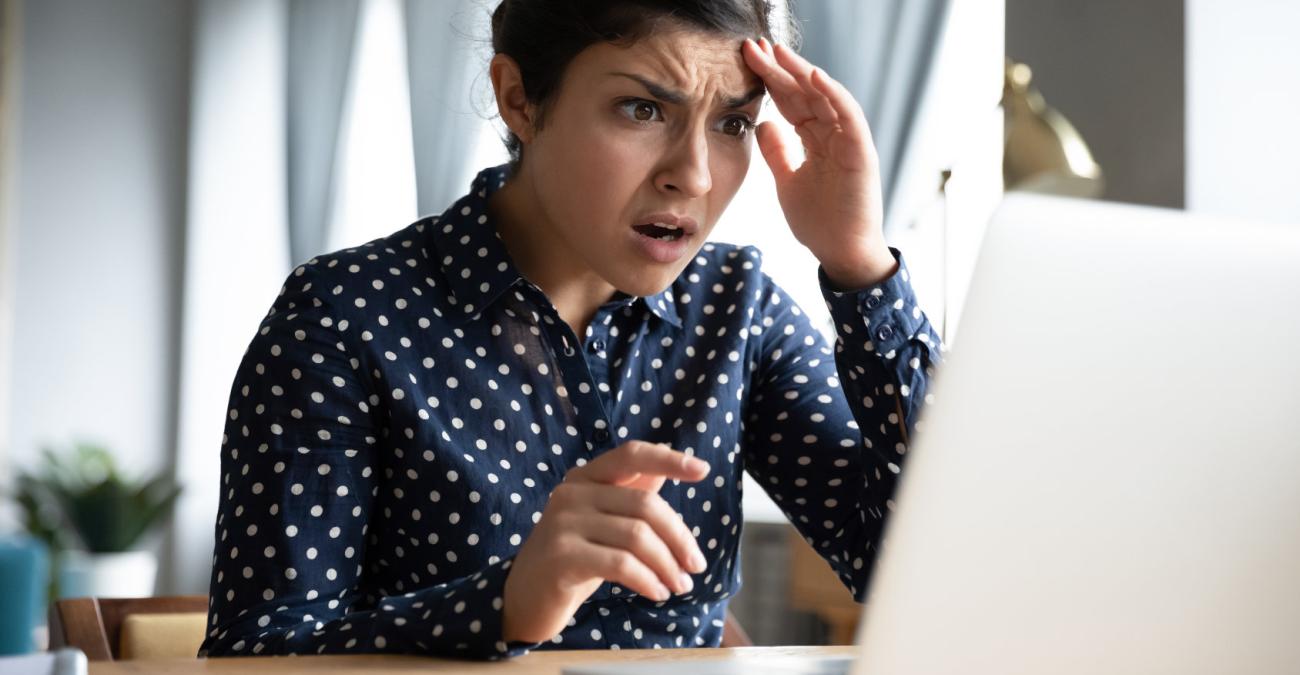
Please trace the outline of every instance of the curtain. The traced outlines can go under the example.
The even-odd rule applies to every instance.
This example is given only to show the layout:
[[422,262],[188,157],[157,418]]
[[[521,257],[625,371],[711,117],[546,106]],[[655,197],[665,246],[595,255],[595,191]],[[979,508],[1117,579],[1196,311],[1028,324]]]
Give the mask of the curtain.
[[941,33],[951,4],[950,0],[817,0],[794,3],[793,10],[802,30],[802,54],[845,85],[861,104],[871,128],[880,158],[887,232],[898,226],[901,215],[894,207],[901,173],[912,141],[918,115],[939,47]]
[[340,124],[352,61],[360,0],[290,0],[288,13],[286,104],[288,218],[291,265],[299,264],[324,251],[328,240]]
[[488,36],[489,10],[483,2],[464,0],[405,0],[408,67],[418,210],[421,215],[440,213],[469,187],[465,176],[473,174],[473,151],[484,118],[476,112],[473,85],[476,74],[486,74],[486,59],[475,58],[475,36]]
[[487,63],[473,56],[477,43],[472,36],[486,36],[489,11],[477,0],[195,0],[181,339],[175,473],[183,490],[173,517],[160,593],[205,593],[208,587],[219,481],[219,453],[232,377],[252,335],[291,268],[325,251],[329,246],[343,119],[353,76],[358,29],[364,2],[403,2],[419,209],[423,213],[439,213],[468,186],[476,139],[485,117],[477,113],[471,85]]
[[175,473],[183,490],[175,507],[159,593],[205,593],[208,587],[216,510],[219,494],[220,447],[231,381],[247,345],[289,270],[286,177],[285,92],[287,7],[283,1],[249,0],[196,0],[191,81],[187,194]]

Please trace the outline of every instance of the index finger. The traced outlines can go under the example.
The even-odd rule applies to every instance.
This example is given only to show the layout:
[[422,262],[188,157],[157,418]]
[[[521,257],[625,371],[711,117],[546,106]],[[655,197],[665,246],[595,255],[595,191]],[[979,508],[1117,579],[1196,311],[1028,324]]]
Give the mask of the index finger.
[[675,450],[664,444],[654,444],[642,441],[630,441],[605,453],[583,466],[570,472],[575,480],[620,485],[632,482],[645,475],[657,476],[691,482],[702,480],[708,474],[710,467],[707,462]]
[[805,102],[806,94],[794,76],[783,68],[773,55],[764,50],[751,40],[746,40],[746,44],[742,49],[745,55],[747,64],[764,82],[773,101],[784,117],[796,122],[812,116]]

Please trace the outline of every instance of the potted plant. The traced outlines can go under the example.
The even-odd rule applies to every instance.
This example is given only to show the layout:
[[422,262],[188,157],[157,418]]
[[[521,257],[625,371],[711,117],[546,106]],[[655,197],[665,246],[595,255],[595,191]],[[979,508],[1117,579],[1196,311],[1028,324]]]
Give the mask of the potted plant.
[[45,541],[55,562],[53,597],[89,596],[112,597],[140,597],[152,595],[157,573],[157,557],[152,551],[135,549],[142,539],[166,517],[181,490],[165,474],[139,480],[126,479],[119,473],[111,453],[98,445],[79,443],[63,456],[46,447],[42,452],[44,463],[37,473],[19,472],[16,478],[16,496],[28,532]]

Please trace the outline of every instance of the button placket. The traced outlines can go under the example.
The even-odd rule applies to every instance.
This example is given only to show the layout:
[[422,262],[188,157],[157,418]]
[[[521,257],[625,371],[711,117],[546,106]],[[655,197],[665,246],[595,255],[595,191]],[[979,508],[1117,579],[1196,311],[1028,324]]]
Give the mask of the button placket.
[[[572,406],[575,414],[575,424],[581,431],[585,453],[588,459],[603,451],[610,438],[609,422],[604,399],[601,395],[600,383],[606,381],[608,365],[604,358],[589,358],[574,345],[582,345],[577,337],[563,321],[548,322],[547,330],[554,331],[551,344],[556,346],[555,357]],[[603,337],[596,337],[597,341],[604,347]],[[594,334],[590,326],[587,332],[589,337]],[[593,343],[589,341],[586,348],[589,352]],[[600,320],[598,315],[592,324]]]

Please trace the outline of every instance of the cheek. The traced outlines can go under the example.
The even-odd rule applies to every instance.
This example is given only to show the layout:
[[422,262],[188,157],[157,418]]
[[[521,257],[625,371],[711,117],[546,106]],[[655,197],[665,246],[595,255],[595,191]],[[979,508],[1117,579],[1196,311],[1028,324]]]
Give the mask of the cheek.
[[736,193],[743,182],[748,172],[752,153],[750,144],[742,144],[731,141],[722,142],[732,147],[723,147],[713,154],[711,165],[714,192],[729,199]]
[[742,185],[747,175],[751,159],[751,145],[747,144],[739,147],[721,148],[713,154],[710,164],[712,187],[709,199],[710,223],[715,223]]
[[647,147],[646,139],[595,125],[585,129],[570,128],[548,139],[548,158],[537,179],[541,190],[547,193],[544,198],[556,207],[551,214],[560,226],[569,229],[570,225],[588,233],[623,228],[623,220],[631,216],[627,210],[635,205],[637,195],[652,170],[656,150]]

